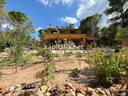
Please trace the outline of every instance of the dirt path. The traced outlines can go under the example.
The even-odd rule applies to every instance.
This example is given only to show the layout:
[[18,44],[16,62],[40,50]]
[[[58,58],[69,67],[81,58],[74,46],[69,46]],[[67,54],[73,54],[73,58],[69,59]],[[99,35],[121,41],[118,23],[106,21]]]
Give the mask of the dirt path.
[[[78,59],[74,56],[70,56],[68,60],[64,57],[60,57],[53,60],[52,63],[55,63],[56,69],[57,67],[55,74],[55,80],[52,81],[56,84],[64,84],[66,82],[70,82],[75,86],[83,85],[84,84],[88,84],[94,76],[93,75],[91,71],[90,70],[89,66],[85,61],[85,57],[82,58],[81,66],[82,70],[82,75],[81,73],[80,77],[75,79],[70,76],[71,70],[75,68],[79,68]],[[21,67],[19,71],[19,72],[14,74],[12,70],[13,69],[7,68],[1,69],[0,72],[4,73],[3,74],[1,78],[0,79],[0,86],[4,85],[7,86],[15,86],[16,84],[29,83],[35,82],[41,80],[41,79],[35,77],[37,72],[43,69],[44,69],[43,63],[41,64],[42,63],[38,64],[37,62],[37,64],[27,67]],[[37,61],[39,61],[37,57],[36,59],[35,56],[32,60],[36,62]]]

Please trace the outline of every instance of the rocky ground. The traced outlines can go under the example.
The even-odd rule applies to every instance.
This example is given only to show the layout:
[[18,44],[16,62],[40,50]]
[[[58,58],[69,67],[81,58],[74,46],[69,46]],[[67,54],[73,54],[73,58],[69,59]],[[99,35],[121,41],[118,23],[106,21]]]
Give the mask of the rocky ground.
[[47,85],[49,84],[43,85],[41,87],[40,83],[32,83],[28,84],[22,83],[24,84],[18,84],[13,87],[9,87],[9,88],[5,86],[1,86],[0,91],[0,96],[128,96],[128,86],[126,83],[123,87],[121,84],[116,84],[112,86],[109,88],[104,88],[100,87],[94,88],[88,87],[85,85],[84,85],[80,87],[75,87],[70,83],[66,83],[66,81],[64,85],[57,85],[53,86]]
[[8,67],[5,67],[2,69],[0,71],[2,73],[2,77],[0,79],[0,96],[128,96],[128,84],[120,85],[122,84],[115,84],[112,86],[108,88],[103,88],[99,86],[99,85],[95,83],[96,79],[89,66],[86,62],[86,56],[82,57],[81,60],[81,64],[82,72],[79,76],[79,78],[72,78],[70,75],[72,69],[76,68],[80,68],[78,62],[78,58],[74,55],[72,56],[71,56],[67,59],[65,59],[67,58],[62,56],[54,59],[54,60],[50,63],[55,64],[56,69],[55,74],[55,78],[54,80],[50,80],[47,84],[43,85],[42,85],[38,82],[41,81],[41,78],[36,78],[36,73],[44,69],[44,66],[41,58],[36,56],[33,56],[31,61],[31,65],[30,66],[26,66],[20,67],[18,73],[13,74],[12,68]]

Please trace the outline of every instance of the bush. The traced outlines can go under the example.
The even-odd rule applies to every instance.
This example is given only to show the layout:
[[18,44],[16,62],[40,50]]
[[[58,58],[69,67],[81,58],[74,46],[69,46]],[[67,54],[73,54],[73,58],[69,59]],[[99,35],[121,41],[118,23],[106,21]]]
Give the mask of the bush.
[[120,48],[116,47],[118,48],[115,48],[115,52],[120,52]]
[[42,56],[43,58],[50,61],[53,57],[54,56],[52,52],[50,50],[38,47],[37,50],[38,53],[36,54]]
[[125,74],[126,70],[125,71],[124,66],[126,66],[126,64],[122,59],[124,58],[121,52],[117,55],[118,54],[108,54],[101,52],[96,52],[95,54],[91,55],[92,56],[88,58],[90,58],[89,60],[89,64],[92,69],[94,72],[94,73],[97,77],[100,83],[105,86],[111,85],[115,83],[117,83],[122,79]]
[[53,57],[57,57],[55,58],[60,57],[60,55],[57,51],[56,53],[53,53]]
[[81,72],[82,71],[77,68],[73,69],[71,72],[71,76],[75,78],[79,77],[79,75]]

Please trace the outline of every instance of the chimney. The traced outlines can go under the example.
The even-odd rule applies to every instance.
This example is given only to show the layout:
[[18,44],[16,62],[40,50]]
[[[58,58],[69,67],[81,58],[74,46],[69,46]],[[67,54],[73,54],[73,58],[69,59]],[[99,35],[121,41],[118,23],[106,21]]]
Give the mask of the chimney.
[[52,24],[50,24],[50,28],[52,28]]
[[74,29],[74,24],[72,22],[70,25],[71,30],[72,29]]

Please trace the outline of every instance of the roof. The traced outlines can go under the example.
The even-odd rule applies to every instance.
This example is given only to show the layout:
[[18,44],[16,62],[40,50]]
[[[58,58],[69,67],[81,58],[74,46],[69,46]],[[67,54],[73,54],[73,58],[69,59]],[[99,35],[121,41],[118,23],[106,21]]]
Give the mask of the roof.
[[86,39],[89,40],[99,40],[96,38],[91,36],[87,36],[86,34]]
[[41,30],[41,33],[44,34],[46,33],[45,30]]

